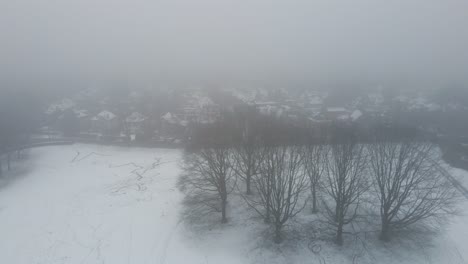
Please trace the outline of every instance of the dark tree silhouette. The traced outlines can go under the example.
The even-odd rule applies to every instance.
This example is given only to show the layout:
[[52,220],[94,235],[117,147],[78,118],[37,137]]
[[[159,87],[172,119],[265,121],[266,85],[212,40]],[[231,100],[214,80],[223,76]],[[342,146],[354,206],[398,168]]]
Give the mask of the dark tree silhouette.
[[2,156],[6,156],[7,170],[11,168],[10,159],[11,161],[11,154],[23,145],[28,144],[29,136],[39,124],[40,102],[39,97],[37,97],[32,93],[27,93],[20,89],[2,89],[0,96],[0,161]]
[[312,213],[318,213],[317,199],[317,195],[320,184],[321,179],[325,171],[325,163],[327,158],[328,152],[328,146],[321,144],[316,144],[312,143],[305,146],[304,156],[304,167],[310,181],[311,194],[312,198]]
[[352,222],[357,217],[362,195],[366,191],[367,187],[366,179],[363,174],[366,168],[366,156],[364,150],[364,146],[352,138],[340,138],[339,142],[331,144],[331,149],[330,154],[325,161],[325,172],[324,189],[327,196],[323,200],[324,207],[326,210],[324,214],[326,216],[328,223],[336,228],[336,242],[339,246],[343,244],[343,230],[344,226]]
[[369,150],[373,179],[373,186],[379,202],[379,209],[381,220],[381,228],[380,239],[386,241],[390,239],[392,233],[427,219],[441,220],[454,213],[456,191],[451,182],[444,176],[444,172],[438,161],[433,158],[434,150],[433,143],[407,141],[401,142],[394,142],[382,140],[369,145]]
[[252,193],[251,188],[252,178],[259,173],[260,168],[263,157],[263,148],[261,148],[256,140],[252,140],[241,144],[234,149],[233,158],[233,168],[237,175],[245,182],[246,188],[246,194],[249,195]]
[[201,149],[187,156],[184,164],[185,176],[180,180],[185,189],[189,191],[188,195],[192,202],[200,203],[217,210],[221,210],[222,219],[222,223],[227,223],[227,215],[226,208],[228,195],[234,187],[234,174],[232,170],[232,157],[231,150],[226,147],[214,147]]
[[257,213],[273,225],[275,233],[275,242],[279,244],[282,240],[281,231],[286,222],[302,211],[307,202],[301,203],[301,197],[308,188],[308,180],[303,168],[303,159],[302,148],[293,146],[267,146],[264,151],[263,161],[261,165],[260,173],[254,177],[255,186],[258,193],[258,197],[247,197],[246,199],[249,205],[256,210]]

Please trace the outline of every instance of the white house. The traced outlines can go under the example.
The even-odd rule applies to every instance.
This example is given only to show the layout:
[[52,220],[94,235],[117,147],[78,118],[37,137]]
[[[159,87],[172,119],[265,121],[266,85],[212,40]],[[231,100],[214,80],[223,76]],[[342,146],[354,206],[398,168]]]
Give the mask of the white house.
[[146,122],[148,121],[148,117],[138,112],[134,112],[126,118],[125,121],[128,131],[133,134],[137,133],[142,131]]
[[116,115],[110,111],[104,110],[92,118],[91,119],[92,125],[92,129],[96,132],[98,132],[104,134],[111,134],[118,133],[119,123],[119,121]]

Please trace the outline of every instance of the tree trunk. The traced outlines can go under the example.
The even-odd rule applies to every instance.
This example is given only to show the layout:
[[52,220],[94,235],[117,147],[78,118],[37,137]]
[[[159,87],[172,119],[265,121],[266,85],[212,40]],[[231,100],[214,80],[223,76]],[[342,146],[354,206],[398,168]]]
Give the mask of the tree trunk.
[[270,217],[271,211],[271,186],[270,186],[271,184],[269,183],[266,200],[266,213],[264,222],[266,223],[270,223],[271,221],[271,215]]
[[312,213],[314,213],[314,214],[318,212],[317,203],[316,191],[316,187],[314,183],[312,186]]
[[382,227],[381,232],[379,238],[382,241],[388,242],[390,239],[390,228],[388,222],[384,220],[382,220]]
[[281,226],[277,224],[276,226],[275,224],[275,235],[274,242],[278,244],[282,242],[281,231]]
[[222,199],[222,205],[221,203],[222,209],[222,223],[227,223],[226,210],[226,206],[227,202],[226,199]]
[[8,153],[7,158],[7,168],[9,172],[11,169],[11,164],[10,160],[11,162],[11,157],[10,153]]
[[264,222],[266,223],[270,223],[270,201],[267,201],[266,212]]
[[336,239],[336,244],[340,246],[343,245],[343,226],[340,222],[338,225]]
[[249,195],[251,194],[251,175],[247,175],[246,180],[246,194]]

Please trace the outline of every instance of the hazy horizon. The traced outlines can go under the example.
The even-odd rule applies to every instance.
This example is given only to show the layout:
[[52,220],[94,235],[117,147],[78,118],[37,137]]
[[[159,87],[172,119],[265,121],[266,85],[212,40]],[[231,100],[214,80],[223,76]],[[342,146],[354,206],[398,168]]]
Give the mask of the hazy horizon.
[[232,85],[294,87],[335,87],[378,86],[409,88],[439,88],[452,85],[463,86],[468,85],[468,2],[455,0],[375,1],[368,0],[348,1],[329,0],[309,1],[252,1],[202,0],[198,1],[100,0],[45,1],[21,0],[0,3],[0,29],[2,41],[0,68],[2,88],[22,87],[64,89],[89,87],[95,85],[138,85],[143,86],[207,84],[214,86]]

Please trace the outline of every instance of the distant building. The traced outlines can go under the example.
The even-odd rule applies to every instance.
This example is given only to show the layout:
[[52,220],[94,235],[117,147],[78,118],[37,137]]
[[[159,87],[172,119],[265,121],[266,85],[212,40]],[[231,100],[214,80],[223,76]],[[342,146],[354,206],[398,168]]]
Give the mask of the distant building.
[[328,107],[323,114],[323,115],[325,119],[334,121],[341,120],[345,120],[349,119],[350,112],[345,108],[341,107]]
[[221,107],[217,104],[215,104],[212,100],[207,97],[196,95],[189,99],[189,103],[174,114],[178,117],[177,118],[188,123],[212,123],[216,121],[220,117],[221,111]]
[[352,112],[350,116],[351,121],[355,122],[356,121],[362,117],[363,113],[360,110],[356,110]]
[[138,112],[134,112],[125,119],[126,127],[131,134],[143,133],[143,130],[149,119],[144,115]]
[[52,115],[58,113],[60,114],[69,109],[71,109],[75,106],[75,102],[73,100],[66,98],[58,102],[54,103],[50,105],[49,106],[45,112],[46,115]]
[[275,102],[256,102],[254,105],[260,114],[269,115],[281,115],[282,111],[281,106],[279,103]]
[[176,115],[172,113],[168,112],[162,116],[161,119],[160,136],[165,137],[169,137],[174,139],[178,138],[179,139],[184,138],[187,130],[188,121],[182,120]]
[[119,131],[119,125],[120,127],[119,121],[116,115],[110,111],[104,110],[92,118],[91,117],[92,130],[99,133],[104,134],[117,134]]
[[317,96],[314,96],[310,98],[304,105],[305,110],[310,114],[317,114],[321,112],[323,108],[323,101],[321,97]]
[[79,131],[82,132],[87,132],[91,130],[92,126],[91,120],[91,116],[87,110],[74,110],[75,115],[78,120],[79,124]]

